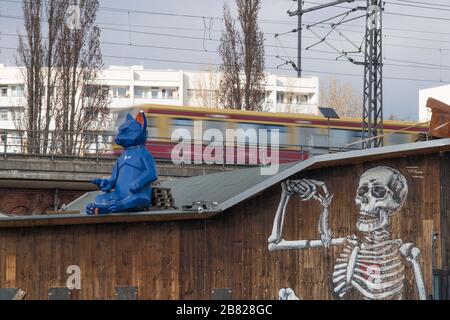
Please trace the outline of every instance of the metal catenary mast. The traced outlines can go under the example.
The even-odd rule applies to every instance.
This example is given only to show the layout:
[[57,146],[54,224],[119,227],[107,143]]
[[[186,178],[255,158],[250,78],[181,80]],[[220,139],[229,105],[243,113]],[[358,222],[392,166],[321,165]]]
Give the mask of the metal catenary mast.
[[[383,0],[367,0],[367,6],[363,7],[359,6],[351,11],[360,10],[364,10],[367,12],[366,17],[366,26],[364,44],[364,50],[362,51],[364,55],[364,62],[360,61],[356,61],[349,57],[346,52],[340,51],[326,41],[326,36],[319,41],[325,43],[342,56],[344,56],[351,62],[355,64],[364,66],[364,86],[362,128],[362,148],[369,148],[383,146],[383,103],[382,78],[382,22]],[[302,15],[306,13],[334,6],[346,2],[351,4],[355,0],[338,0],[322,4],[306,9],[302,9],[302,0],[298,0],[298,9],[292,12],[288,11],[289,16],[298,16],[298,28],[291,31],[298,32],[298,47],[297,66],[291,61],[287,61],[283,64],[291,64],[297,72],[297,76],[301,77],[302,66],[301,57]],[[342,21],[333,27],[339,26]],[[320,38],[317,34],[310,30],[314,34]]]
[[367,22],[365,36],[365,49],[364,78],[364,95],[363,118],[363,148],[370,148],[383,146],[383,101],[382,78],[382,12],[383,8],[382,0],[367,0]]

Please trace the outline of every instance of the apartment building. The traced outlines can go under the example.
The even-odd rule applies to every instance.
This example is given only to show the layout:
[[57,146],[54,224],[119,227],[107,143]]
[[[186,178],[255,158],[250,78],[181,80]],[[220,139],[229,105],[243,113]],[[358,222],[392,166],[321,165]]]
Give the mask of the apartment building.
[[[198,106],[215,108],[219,106],[217,95],[220,79],[220,74],[213,71],[157,70],[145,69],[141,66],[111,66],[103,70],[97,84],[103,85],[108,90],[111,101],[110,106],[114,110],[147,103],[187,106]],[[271,74],[267,74],[266,92],[263,110],[273,112],[287,112],[309,114],[318,114],[319,90],[319,77],[308,77],[300,78],[279,76]],[[21,116],[25,104],[24,95],[23,69],[16,67],[8,67],[0,64],[0,128],[7,129],[14,128],[15,120]]]

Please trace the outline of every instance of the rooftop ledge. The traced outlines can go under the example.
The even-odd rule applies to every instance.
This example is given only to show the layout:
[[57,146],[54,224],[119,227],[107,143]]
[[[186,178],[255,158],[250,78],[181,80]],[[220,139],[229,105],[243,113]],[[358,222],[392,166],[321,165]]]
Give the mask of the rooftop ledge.
[[196,220],[209,218],[218,214],[218,211],[205,211],[201,213],[194,211],[166,210],[159,210],[157,211],[136,212],[126,213],[119,213],[103,215],[69,214],[38,215],[24,216],[0,216],[0,228],[38,227],[47,226],[70,225],[99,224],[112,223],[152,222],[186,220]]
[[[68,211],[60,214],[25,216],[0,216],[0,228],[29,227],[64,225],[146,222],[186,220],[206,219],[214,216],[304,170],[355,164],[386,159],[446,152],[450,152],[450,138],[435,140],[344,152],[315,156],[303,161],[284,164],[280,166],[280,171],[274,175],[264,176],[259,174],[259,167],[228,171],[182,179],[165,181],[161,187],[170,188],[174,196],[176,206],[184,209],[168,209],[154,208],[144,212],[122,213],[94,216],[90,216],[78,213],[95,197],[96,192],[87,193],[71,203],[66,207]],[[195,210],[187,210],[182,207],[198,202],[203,202],[207,200],[213,200],[218,204],[200,213]]]

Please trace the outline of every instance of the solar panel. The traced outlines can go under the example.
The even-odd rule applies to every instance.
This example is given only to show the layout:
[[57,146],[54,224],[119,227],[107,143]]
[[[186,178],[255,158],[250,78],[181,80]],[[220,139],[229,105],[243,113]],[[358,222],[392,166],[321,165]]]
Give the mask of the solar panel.
[[324,117],[328,118],[339,119],[339,117],[335,110],[332,108],[319,107],[319,110]]

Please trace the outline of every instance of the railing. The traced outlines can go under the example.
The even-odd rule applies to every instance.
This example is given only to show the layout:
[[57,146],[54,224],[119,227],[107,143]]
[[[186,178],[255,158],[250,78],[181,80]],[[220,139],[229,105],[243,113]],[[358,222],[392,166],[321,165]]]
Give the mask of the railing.
[[60,157],[81,158],[94,158],[98,160],[101,158],[114,157],[114,141],[115,133],[111,132],[95,132],[83,133],[67,132],[41,131],[20,130],[6,129],[0,129],[0,152],[5,158],[9,155],[18,155],[41,156],[54,158],[56,156]]
[[[68,132],[59,133],[42,131],[32,132],[24,130],[0,129],[0,155],[6,158],[11,155],[25,155],[33,157],[68,158],[83,158],[99,160],[116,158],[121,151],[120,147],[114,144],[115,132],[93,132],[80,134]],[[277,160],[281,163],[302,160],[314,155],[361,149],[357,147],[348,148],[329,146],[279,144],[278,149],[279,155]],[[182,138],[176,141],[166,137],[149,137],[147,144],[155,159],[162,161],[172,161],[172,151],[174,146],[183,142]],[[222,151],[222,163],[227,165],[227,154],[233,150],[234,157],[242,156],[239,152],[245,151],[245,160],[254,152],[259,156],[262,145],[251,143],[240,144],[225,141],[221,143]],[[185,143],[191,146],[190,151],[180,155],[183,163],[194,162],[195,159],[203,159],[203,153],[211,141],[186,139]],[[245,163],[235,163],[241,165],[257,165],[261,163]],[[269,154],[271,149],[269,144],[267,147]]]

